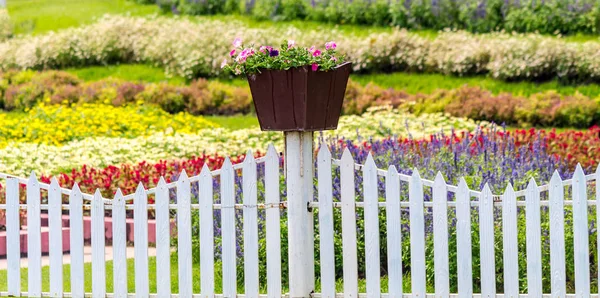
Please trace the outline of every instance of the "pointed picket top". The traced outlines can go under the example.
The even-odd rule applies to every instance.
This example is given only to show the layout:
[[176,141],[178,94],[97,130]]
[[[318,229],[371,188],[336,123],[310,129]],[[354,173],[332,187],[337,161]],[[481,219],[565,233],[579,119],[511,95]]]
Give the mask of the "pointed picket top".
[[534,178],[533,177],[531,178],[530,179],[527,187],[527,191],[537,191],[538,186]]
[[159,181],[156,187],[160,190],[164,190],[166,187],[166,182],[163,176],[162,175],[159,179]]
[[462,192],[469,191],[469,188],[464,177],[461,177],[459,180],[458,188],[458,192]]
[[515,193],[514,188],[510,182],[509,182],[506,188],[505,189],[504,196],[511,195],[513,195]]
[[267,154],[265,155],[270,156],[277,156],[279,155],[276,150],[274,145],[272,144],[274,143],[269,143],[267,150]]
[[585,182],[585,174],[581,166],[582,165],[578,163],[575,170],[573,177],[574,180],[578,180],[583,179]]
[[183,169],[180,174],[178,180],[179,181],[183,181],[188,180],[188,176],[185,170],[186,169]]
[[345,164],[348,163],[353,164],[354,162],[353,156],[352,155],[349,149],[346,147],[343,152],[341,159],[341,162]]
[[77,195],[81,196],[81,191],[79,186],[77,182],[76,181],[73,185],[72,190],[72,195]]
[[393,174],[398,175],[398,172],[396,167],[394,166],[396,165],[390,165],[388,168],[388,172],[389,174]]
[[255,159],[252,150],[248,150],[245,156],[244,160],[244,164],[250,164],[255,162]]
[[562,183],[562,178],[560,176],[559,172],[556,170],[555,170],[550,180],[550,184],[553,184]]
[[138,195],[142,195],[142,196],[146,195],[146,192],[144,187],[142,183],[143,182],[139,182],[135,192],[137,196]]
[[446,187],[446,183],[442,173],[439,171],[438,171],[435,178],[434,183],[434,187]]
[[95,193],[94,194],[94,199],[98,199],[98,197],[101,201],[102,197],[101,193],[99,189],[96,189]]
[[321,160],[331,159],[331,154],[327,145],[323,143],[320,148],[318,154],[318,159]]
[[205,163],[202,168],[200,175],[203,178],[208,177],[206,176],[210,177],[212,176],[211,172],[206,163]]
[[28,180],[28,184],[33,184],[38,183],[38,181],[36,175],[34,171],[32,171],[30,175]]
[[57,177],[53,177],[51,180],[50,187],[51,190],[56,190],[60,189],[60,186],[57,179],[55,178]]
[[491,196],[492,194],[491,189],[488,183],[486,183],[483,188],[482,191],[482,195],[487,196]]
[[113,200],[117,203],[124,203],[124,198],[122,192],[120,188],[118,188],[116,192]]
[[599,163],[596,169],[596,174],[599,175],[600,175],[600,163]]
[[367,171],[371,170],[376,172],[377,171],[377,167],[371,153],[369,151],[369,153],[366,160],[364,164],[364,170]]
[[413,172],[411,176],[411,181],[420,180],[421,178],[421,177],[417,168],[414,168]]
[[221,169],[226,170],[224,169],[228,169],[232,167],[232,164],[230,158],[227,156],[224,161],[222,165]]

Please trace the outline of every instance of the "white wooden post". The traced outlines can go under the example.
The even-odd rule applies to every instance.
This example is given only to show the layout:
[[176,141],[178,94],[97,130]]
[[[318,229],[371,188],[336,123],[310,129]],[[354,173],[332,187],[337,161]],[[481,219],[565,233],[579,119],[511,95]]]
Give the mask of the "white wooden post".
[[313,145],[314,132],[284,132],[285,140],[285,157],[288,210],[289,285],[290,289],[290,297],[309,297],[314,288],[314,259],[313,216],[307,205],[313,198],[313,156],[314,152]]

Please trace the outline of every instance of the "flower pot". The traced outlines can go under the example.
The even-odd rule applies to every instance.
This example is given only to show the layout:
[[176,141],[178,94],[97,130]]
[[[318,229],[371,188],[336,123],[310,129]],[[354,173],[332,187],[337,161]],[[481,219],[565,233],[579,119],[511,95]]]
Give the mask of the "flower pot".
[[258,120],[263,131],[316,131],[336,129],[341,112],[345,92],[352,65],[348,62],[328,71],[312,71],[310,66],[306,66],[287,70],[273,70],[263,69],[260,73],[248,75],[248,79]]

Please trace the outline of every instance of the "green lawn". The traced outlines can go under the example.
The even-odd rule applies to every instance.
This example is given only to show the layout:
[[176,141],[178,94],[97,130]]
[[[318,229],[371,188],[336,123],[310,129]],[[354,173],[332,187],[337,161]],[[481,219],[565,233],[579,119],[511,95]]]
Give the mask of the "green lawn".
[[144,5],[136,4],[135,1],[121,0],[8,0],[7,5],[8,11],[12,21],[15,26],[15,33],[20,34],[26,34],[30,33],[37,34],[77,26],[84,24],[90,23],[105,14],[109,14],[126,13],[132,15],[146,15],[156,13],[160,11],[156,5]]
[[185,83],[185,79],[183,77],[173,76],[167,76],[163,68],[155,67],[150,65],[140,64],[124,64],[122,65],[96,66],[81,68],[69,68],[64,70],[77,76],[86,81],[94,81],[111,77],[131,81],[156,82],[168,82],[174,84],[181,84]]
[[251,114],[249,115],[244,115],[222,116],[203,116],[208,120],[213,122],[219,125],[219,126],[234,130],[249,128],[258,127],[259,124],[256,115]]
[[[171,277],[171,293],[178,293],[178,269],[177,258],[174,253],[171,257],[170,275]],[[127,285],[129,293],[135,293],[135,267],[134,259],[127,259]],[[156,293],[156,257],[149,257],[149,287],[150,293]],[[106,287],[107,293],[113,293],[113,265],[112,261],[106,261]],[[92,289],[92,268],[91,263],[85,263],[84,266],[85,277],[84,278],[85,284],[84,288],[86,293],[90,293]],[[200,268],[199,264],[193,264],[192,273],[193,271],[193,293],[200,293]],[[221,263],[215,262],[215,291],[222,294],[222,278]],[[70,292],[71,288],[70,277],[70,264],[63,265],[63,280],[64,292]],[[42,267],[42,292],[49,292],[49,265]],[[0,270],[0,292],[7,292],[7,270]],[[21,288],[23,292],[27,291],[27,268],[21,268]],[[404,275],[403,282],[404,291],[410,292],[410,275]],[[388,288],[387,277],[381,277],[381,289],[382,293],[387,292]],[[366,283],[364,279],[360,279],[358,284],[359,288],[359,292],[366,293]],[[337,292],[343,292],[343,282],[341,279],[336,282],[336,288]],[[244,283],[238,283],[238,293],[244,293]],[[266,293],[266,284],[261,284],[259,289],[261,293]],[[316,292],[320,292],[320,283],[317,277],[316,286]],[[283,284],[283,292],[288,292],[287,285]],[[243,268],[238,268],[238,272],[243,272]]]

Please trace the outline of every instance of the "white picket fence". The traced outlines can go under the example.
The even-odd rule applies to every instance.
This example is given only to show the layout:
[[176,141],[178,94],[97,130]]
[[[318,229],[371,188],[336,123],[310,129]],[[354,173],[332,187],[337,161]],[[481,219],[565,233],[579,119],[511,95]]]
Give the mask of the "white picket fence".
[[[139,297],[290,297],[282,289],[280,209],[290,205],[280,200],[280,162],[278,153],[270,146],[265,157],[256,159],[249,153],[243,163],[234,165],[227,159],[221,169],[212,171],[205,166],[198,176],[188,177],[183,171],[176,182],[166,183],[162,178],[156,188],[146,189],[140,184],[135,194],[123,196],[119,190],[113,199],[103,198],[98,191],[94,195],[81,193],[77,185],[70,189],[61,188],[54,178],[49,185],[40,183],[33,174],[27,179],[1,174],[0,178],[6,178],[6,204],[0,207],[6,210],[8,279],[6,292],[0,292],[0,296]],[[494,196],[487,185],[480,191],[470,190],[463,178],[458,186],[448,185],[440,173],[433,181],[422,179],[416,169],[412,176],[399,174],[396,168],[378,169],[370,154],[364,165],[356,164],[347,148],[339,161],[332,158],[326,145],[317,154],[318,202],[307,202],[309,207],[318,208],[320,243],[320,275],[321,293],[312,293],[312,297],[519,297],[519,284],[517,234],[517,205],[526,210],[527,293],[527,297],[598,297],[590,292],[590,257],[588,233],[588,205],[595,205],[600,191],[600,171],[587,177],[579,166],[573,178],[563,181],[556,172],[548,185],[538,186],[533,179],[525,190],[516,191],[509,185],[502,196]],[[551,293],[542,293],[542,256],[540,206],[550,206]],[[426,293],[425,242],[425,208],[433,208],[435,294]],[[128,293],[125,228],[126,210],[133,210],[135,233],[135,294]],[[92,219],[92,293],[84,293],[83,210],[90,210]],[[478,208],[481,266],[481,293],[473,294],[471,208]],[[41,210],[48,210],[50,251],[49,292],[42,292],[40,214]],[[259,241],[257,225],[257,209],[266,209],[267,294],[260,294],[259,273]],[[504,289],[497,289],[494,237],[494,206],[502,208]],[[114,292],[106,294],[105,239],[104,220],[105,210],[112,210]],[[343,294],[336,291],[334,239],[334,208],[340,208],[343,244]],[[71,292],[64,293],[61,216],[64,212],[70,215]],[[148,210],[154,210],[156,219],[156,293],[150,293],[148,267]],[[356,208],[364,208],[365,262],[366,293],[359,293]],[[215,293],[215,263],[213,213],[215,209],[221,209],[222,247],[222,293]],[[19,213],[22,208],[27,210],[28,284],[26,291],[21,290]],[[171,294],[170,255],[172,251],[170,235],[170,210],[177,210],[178,294]],[[381,291],[380,227],[378,217],[380,212],[385,212],[387,229],[387,260],[388,294]],[[410,211],[410,273],[404,272],[402,262],[401,209]],[[450,293],[448,237],[457,237],[457,259],[458,293]],[[200,214],[200,251],[192,251],[190,212],[196,208]],[[257,163],[265,163],[265,189],[263,203],[257,203]],[[576,293],[567,293],[564,262],[574,262]],[[243,176],[243,204],[235,204],[234,172],[241,169]],[[567,260],[565,254],[565,227],[574,231],[574,260]],[[333,167],[340,167],[341,200],[333,202]],[[447,214],[451,208],[456,208],[457,233],[449,236]],[[243,268],[237,265],[236,237],[244,237]],[[213,203],[213,178],[220,175],[221,204]],[[192,254],[200,254],[200,280],[193,279]],[[573,225],[565,226],[564,205],[573,205]],[[236,279],[238,269],[244,272],[244,295],[238,294]],[[355,175],[362,172],[363,194],[355,194]],[[236,209],[243,209],[243,231],[236,231]],[[199,202],[191,202],[191,184],[199,184]],[[19,203],[19,184],[26,185],[27,204]],[[385,178],[385,198],[380,198],[377,187],[379,177]],[[588,201],[586,187],[593,183],[596,188],[596,199]],[[403,293],[402,279],[410,274],[411,293]],[[176,189],[177,204],[169,204],[169,189]],[[47,190],[48,204],[40,204],[40,190]],[[408,183],[409,198],[401,197],[402,183]],[[424,201],[424,191],[431,187],[433,201]],[[572,187],[572,200],[565,200],[565,186]],[[314,286],[315,276],[307,276],[305,282]],[[193,283],[200,283],[200,293],[193,293]],[[539,200],[542,192],[548,192],[548,200]],[[154,196],[156,204],[148,204],[148,196]],[[68,196],[69,204],[62,204],[62,196]],[[451,192],[456,200],[447,200]]]

